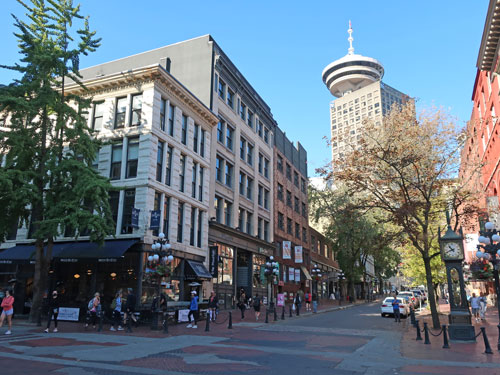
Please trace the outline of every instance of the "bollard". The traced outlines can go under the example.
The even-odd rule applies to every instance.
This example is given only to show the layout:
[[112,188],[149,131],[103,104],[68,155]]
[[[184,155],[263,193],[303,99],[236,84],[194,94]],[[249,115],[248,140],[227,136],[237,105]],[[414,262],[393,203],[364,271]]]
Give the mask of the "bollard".
[[414,327],[415,325],[415,313],[413,307],[410,307],[410,313],[411,323]]
[[428,329],[428,326],[426,322],[424,322],[424,335],[425,337],[424,344],[430,344]]
[[290,305],[289,308],[289,316],[291,319],[292,315],[292,305]]
[[229,312],[229,318],[228,329],[232,329],[232,314],[230,310]]
[[169,333],[168,326],[168,314],[166,311],[163,315],[163,332],[164,334],[168,334]]
[[209,332],[210,330],[210,313],[209,315],[207,310],[207,314],[206,323],[205,332]]
[[446,325],[442,325],[443,337],[443,344],[442,348],[449,349],[449,346],[447,333],[447,329]]
[[421,341],[422,340],[419,324],[419,320],[416,320],[416,324],[415,325],[417,333],[416,341],[417,339],[417,341]]
[[99,321],[98,330],[96,331],[101,332],[103,328],[103,312],[101,308],[101,311],[99,313]]
[[285,306],[283,306],[282,311],[281,320],[285,320]]
[[497,350],[500,351],[500,324],[497,325],[497,326],[499,334],[498,337],[497,346]]
[[485,327],[480,327],[483,338],[485,347],[485,354],[493,354],[492,350],[489,343],[485,330]]
[[266,307],[266,311],[265,322],[266,324],[269,323],[268,317],[269,313],[268,309]]
[[277,310],[275,306],[273,309],[274,321],[277,321]]

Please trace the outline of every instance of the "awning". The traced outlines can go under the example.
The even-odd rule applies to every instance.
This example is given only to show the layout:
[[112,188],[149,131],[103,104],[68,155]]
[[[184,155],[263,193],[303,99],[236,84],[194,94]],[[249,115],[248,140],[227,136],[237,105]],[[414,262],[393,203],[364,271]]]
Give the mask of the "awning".
[[74,242],[63,247],[56,253],[52,256],[59,261],[68,263],[77,262],[80,260],[96,260],[99,262],[115,262],[133,245],[139,241],[136,239],[126,239],[122,240],[111,240],[105,241],[103,245],[99,247],[99,244],[90,242]]
[[310,274],[305,266],[301,266],[301,269],[304,275],[306,280],[312,280],[312,278]]
[[185,270],[185,276],[186,280],[205,279],[212,279],[212,276],[203,263],[197,261],[191,260],[186,260],[186,262],[188,266]]
[[0,252],[0,264],[8,264],[31,263],[35,262],[35,245],[18,245],[13,247],[6,249]]

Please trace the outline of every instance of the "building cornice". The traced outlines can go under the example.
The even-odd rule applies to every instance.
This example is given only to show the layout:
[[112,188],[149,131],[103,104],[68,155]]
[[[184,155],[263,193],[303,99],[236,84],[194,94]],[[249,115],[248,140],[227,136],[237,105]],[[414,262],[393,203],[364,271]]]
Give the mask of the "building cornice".
[[477,66],[480,70],[487,71],[494,71],[498,57],[498,49],[500,38],[500,0],[490,0],[490,1],[486,18],[477,62]]

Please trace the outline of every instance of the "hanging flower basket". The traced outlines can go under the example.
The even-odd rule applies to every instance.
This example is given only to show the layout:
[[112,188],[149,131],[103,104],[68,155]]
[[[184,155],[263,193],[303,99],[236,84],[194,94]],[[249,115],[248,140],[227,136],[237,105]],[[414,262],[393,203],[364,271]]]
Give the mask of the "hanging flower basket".
[[478,280],[489,280],[494,277],[493,276],[493,268],[491,264],[482,260],[477,260],[473,262],[472,261],[470,268],[470,269],[472,273],[472,278]]

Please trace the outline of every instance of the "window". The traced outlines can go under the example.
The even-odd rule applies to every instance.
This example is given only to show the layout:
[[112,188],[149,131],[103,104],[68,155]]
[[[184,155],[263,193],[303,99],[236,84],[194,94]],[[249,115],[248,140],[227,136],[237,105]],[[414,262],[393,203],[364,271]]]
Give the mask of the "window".
[[193,143],[193,150],[196,154],[198,151],[199,135],[200,127],[199,125],[195,123],[194,126]]
[[258,224],[257,237],[261,239],[263,239],[263,220],[262,218],[258,218]]
[[246,107],[246,106],[241,100],[240,105],[239,111],[240,115],[240,116],[243,121],[245,121]]
[[266,126],[264,129],[264,139],[265,143],[269,143],[269,130]]
[[182,243],[183,241],[183,232],[184,212],[184,203],[180,202],[179,203],[178,208],[177,227],[177,242]]
[[294,185],[297,187],[299,187],[299,177],[297,172],[295,170],[294,173]]
[[113,221],[115,225],[115,230],[111,233],[109,233],[114,235],[116,230],[116,226],[118,219],[119,201],[120,191],[110,191],[109,194],[109,203],[111,211]]
[[226,129],[226,147],[231,150],[233,150],[233,138],[234,130],[229,126],[227,126]]
[[223,199],[217,196],[216,195],[214,201],[214,205],[216,216],[216,220],[218,223],[222,223],[222,209]]
[[139,146],[139,138],[128,138],[127,155],[126,178],[133,178],[137,177],[138,158]]
[[264,159],[264,177],[269,178],[269,160],[265,158]]
[[160,141],[158,142],[157,155],[157,161],[156,176],[156,180],[160,182],[162,181],[163,160],[163,157],[164,143]]
[[110,179],[113,180],[118,180],[122,177],[121,176],[122,150],[123,146],[121,142],[120,143],[113,145],[112,148],[111,164],[110,173]]
[[203,221],[203,212],[201,211],[199,211],[198,218],[198,222],[197,231],[198,229],[197,236],[197,247],[201,248],[202,246],[202,239]]
[[[161,210],[161,202],[162,194],[159,192],[155,192],[154,201],[153,210],[157,211]],[[159,232],[159,228],[153,230],[153,234],[154,236],[158,236]]]
[[291,181],[291,167],[287,162],[286,167],[286,175],[287,179]]
[[241,208],[239,208],[238,211],[238,229],[241,231],[243,231],[244,227],[244,222],[245,210]]
[[201,130],[200,145],[200,156],[204,157],[205,155],[205,135],[206,131],[205,130]]
[[245,183],[246,177],[244,173],[240,172],[239,177],[239,193],[242,195],[246,194],[245,193]]
[[171,170],[172,166],[173,148],[169,146],[167,148],[166,168],[166,173],[165,184],[170,186],[171,182]]
[[307,242],[307,231],[305,227],[302,227],[302,240],[303,242]]
[[269,222],[265,220],[264,221],[264,238],[262,238],[266,241],[269,241]]
[[124,193],[123,209],[121,234],[128,234],[133,233],[132,223],[131,218],[132,220],[132,209],[135,203],[135,189],[127,189]]
[[179,191],[184,192],[185,176],[186,156],[181,154],[180,159],[180,170],[179,175],[180,179],[179,184]]
[[254,116],[252,112],[249,109],[247,112],[247,125],[252,128],[253,128],[253,116]]
[[125,124],[125,119],[127,103],[127,98],[125,97],[121,97],[123,98],[117,98],[116,102],[115,115],[115,128],[123,128]]
[[301,178],[301,191],[304,193],[306,193],[306,180],[303,178]]
[[142,94],[137,94],[132,96],[132,102],[131,115],[130,126],[136,126],[140,125],[141,121],[142,111]]
[[198,164],[194,162],[193,161],[192,172],[192,197],[195,198],[196,198],[197,182],[197,174]]
[[219,78],[218,93],[219,97],[223,100],[225,99],[225,95],[226,87],[225,83],[220,79]]
[[306,206],[306,205],[303,201],[302,206],[302,215],[303,217],[307,217]]
[[299,203],[299,199],[296,197],[294,197],[294,208],[297,213],[300,213]]
[[164,202],[163,221],[163,232],[168,240],[169,237],[169,232],[170,212],[170,197],[166,196],[165,195]]
[[226,160],[225,167],[225,185],[229,187],[233,187],[232,186],[233,166],[229,163]]
[[287,190],[286,195],[286,202],[287,206],[292,207],[292,196],[291,192]]
[[175,108],[174,106],[170,104],[169,107],[168,128],[169,127],[168,131],[169,135],[173,137],[174,135],[174,126],[175,112]]
[[99,101],[101,102],[95,102],[93,106],[93,110],[92,129],[94,130],[98,130],[102,129],[103,115],[104,105],[104,101]]
[[194,207],[192,207],[191,210],[190,230],[190,245],[193,246],[195,245],[195,233],[196,217],[196,213],[197,209]]
[[220,143],[224,144],[224,133],[225,123],[221,120],[219,120],[217,127],[217,139]]
[[284,216],[283,214],[279,212],[278,215],[278,229],[283,230],[284,230]]
[[263,155],[259,153],[258,165],[258,169],[259,173],[263,174],[263,159],[264,159]]
[[284,198],[283,193],[284,189],[283,191],[283,185],[282,185],[278,183],[277,188],[277,196],[279,200],[283,201]]
[[187,145],[187,133],[188,121],[188,117],[183,114],[182,117],[182,125],[181,138],[181,142],[185,145]]
[[265,209],[269,209],[269,191],[265,189],[264,190],[264,205],[263,205]]
[[[92,162],[92,169],[96,171],[96,172],[98,171],[99,163],[99,154],[100,150],[97,150],[97,151],[94,158]],[[1,163],[1,156],[0,158],[0,165]]]
[[299,239],[300,239],[300,234],[301,236],[300,229],[300,225],[297,223],[295,223],[295,237]]
[[258,204],[259,206],[263,206],[263,194],[264,196],[263,192],[264,188],[260,185],[258,187]]
[[198,197],[199,201],[203,201],[203,188],[204,172],[204,168],[201,166],[200,165],[199,172],[199,190]]
[[253,165],[253,151],[254,147],[249,142],[247,145],[247,162],[249,165]]
[[163,131],[165,131],[166,113],[167,102],[165,99],[161,99],[160,110],[160,129]]
[[262,139],[263,135],[263,125],[259,120],[257,123],[257,132],[258,134]]
[[244,160],[245,160],[246,150],[246,140],[240,137],[240,158]]
[[226,201],[224,203],[224,209],[225,225],[230,226],[231,226],[232,212],[232,205],[230,202]]
[[277,168],[282,174],[283,172],[283,159],[279,154],[277,157]]
[[252,200],[253,183],[253,179],[247,176],[246,181],[246,195],[247,199]]
[[227,91],[227,100],[226,102],[228,106],[232,109],[234,109],[234,94],[231,89],[228,88]]
[[246,233],[252,235],[253,233],[253,214],[249,212],[247,212]]
[[289,218],[287,218],[287,232],[288,234],[292,234],[292,220]]
[[216,180],[222,183],[223,181],[222,173],[223,163],[224,162],[222,158],[220,156],[216,156]]

